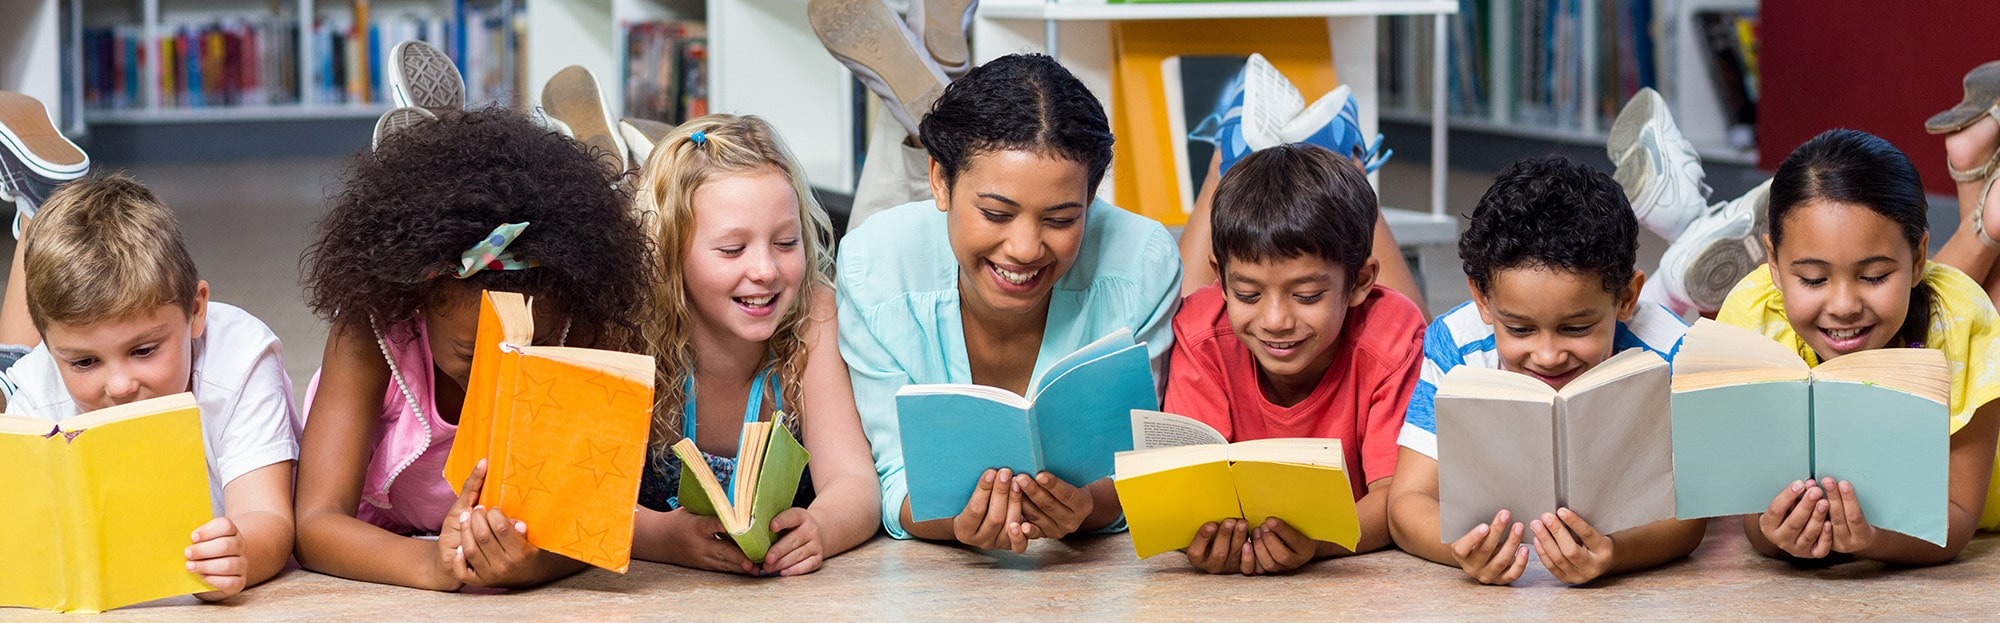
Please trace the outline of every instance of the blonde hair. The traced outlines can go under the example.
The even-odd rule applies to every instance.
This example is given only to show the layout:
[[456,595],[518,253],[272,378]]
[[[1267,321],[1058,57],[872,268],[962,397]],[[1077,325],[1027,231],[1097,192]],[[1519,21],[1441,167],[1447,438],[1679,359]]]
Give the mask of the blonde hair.
[[796,424],[802,408],[799,383],[806,361],[805,333],[815,287],[833,287],[833,239],[830,219],[812,195],[800,165],[767,122],[755,116],[710,114],[684,122],[655,148],[642,170],[636,201],[653,235],[660,270],[653,297],[657,310],[647,318],[644,329],[654,350],[657,383],[652,436],[656,448],[680,437],[688,384],[697,363],[691,342],[694,312],[686,290],[686,278],[682,261],[691,246],[695,223],[693,196],[704,183],[717,177],[774,169],[788,179],[798,199],[802,249],[809,264],[802,288],[780,320],[768,345],[783,387],[783,397]]
[[173,304],[192,316],[199,278],[174,215],[151,190],[125,175],[115,174],[85,178],[65,184],[52,195],[24,232],[24,269],[28,311],[37,330],[45,332],[50,322],[79,326],[144,313],[160,305]]

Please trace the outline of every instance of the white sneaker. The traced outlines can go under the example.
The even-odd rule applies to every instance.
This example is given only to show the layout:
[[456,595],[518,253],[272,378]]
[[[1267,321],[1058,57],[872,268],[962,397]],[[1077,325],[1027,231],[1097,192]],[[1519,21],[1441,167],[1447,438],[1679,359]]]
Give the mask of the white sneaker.
[[588,69],[578,65],[571,65],[560,70],[547,81],[541,94],[542,108],[549,118],[560,121],[570,130],[575,140],[591,147],[598,157],[609,158],[608,164],[616,173],[621,174],[628,170],[628,150],[617,129],[617,123],[595,77]]
[[377,149],[385,137],[421,122],[436,119],[436,115],[427,108],[411,106],[406,106],[389,110],[380,117],[374,128],[371,143],[371,151]]
[[388,81],[393,102],[397,107],[420,107],[434,111],[465,108],[466,85],[457,67],[445,53],[420,40],[407,40],[396,44],[391,53],[391,60],[387,65]]
[[1770,181],[1766,181],[1737,199],[1716,203],[1697,215],[1677,239],[1673,239],[1662,258],[1656,280],[1664,300],[1654,299],[1678,313],[1717,311],[1738,281],[1765,262],[1765,251],[1760,235],[1768,231],[1767,217]]
[[1678,130],[1661,95],[1650,88],[1640,89],[1620,112],[1609,132],[1607,154],[1615,167],[1613,177],[1623,188],[1640,223],[1667,241],[1675,241],[1706,208],[1711,189],[1704,183],[1705,174],[1696,151]]

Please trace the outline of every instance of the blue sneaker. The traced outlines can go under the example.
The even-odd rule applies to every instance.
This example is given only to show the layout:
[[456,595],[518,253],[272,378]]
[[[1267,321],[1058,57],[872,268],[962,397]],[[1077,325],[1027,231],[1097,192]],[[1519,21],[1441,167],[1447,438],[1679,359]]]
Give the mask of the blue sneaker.
[[1243,71],[1226,86],[1215,112],[1206,118],[1189,134],[1190,138],[1215,143],[1221,156],[1220,169],[1225,172],[1248,153],[1281,144],[1302,143],[1317,145],[1353,159],[1367,172],[1374,172],[1393,155],[1393,151],[1384,149],[1378,133],[1371,144],[1362,138],[1358,122],[1358,109],[1349,87],[1342,85],[1307,107],[1296,88],[1261,55],[1252,54],[1246,63]]

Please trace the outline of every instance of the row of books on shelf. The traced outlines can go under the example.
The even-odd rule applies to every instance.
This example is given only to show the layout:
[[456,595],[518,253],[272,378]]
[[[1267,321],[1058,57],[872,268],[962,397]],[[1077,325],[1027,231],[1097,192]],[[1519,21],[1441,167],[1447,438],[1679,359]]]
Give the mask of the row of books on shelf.
[[707,62],[708,49],[705,26],[697,22],[673,21],[649,21],[624,24],[622,30],[625,52],[621,78],[624,85],[624,116],[677,123],[708,113]]
[[162,34],[155,52],[143,45],[143,30],[135,25],[86,30],[83,35],[85,106],[98,109],[126,109],[146,106],[144,68],[156,57],[163,106],[184,107],[282,104],[296,101],[298,93],[295,54],[298,28],[276,17],[265,20],[226,20],[205,24],[180,26]]

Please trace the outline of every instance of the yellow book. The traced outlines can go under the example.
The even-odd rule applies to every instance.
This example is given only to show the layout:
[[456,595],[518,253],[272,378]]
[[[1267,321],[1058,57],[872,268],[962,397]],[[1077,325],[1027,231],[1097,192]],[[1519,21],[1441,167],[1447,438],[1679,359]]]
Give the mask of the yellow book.
[[97,612],[154,599],[212,590],[185,568],[184,549],[190,545],[193,531],[212,517],[200,417],[193,394],[183,393],[99,410],[53,424],[45,420],[0,414],[0,531],[0,550],[7,560],[0,564],[0,606],[32,607],[63,612]]
[[1331,542],[1353,550],[1359,539],[1359,525],[1351,485],[1345,470],[1340,439],[1278,438],[1229,443],[1205,424],[1184,416],[1133,409],[1134,450],[1116,454],[1114,480],[1137,555],[1142,558],[1187,547],[1203,524],[1241,517],[1256,525],[1274,516],[1314,540]]

